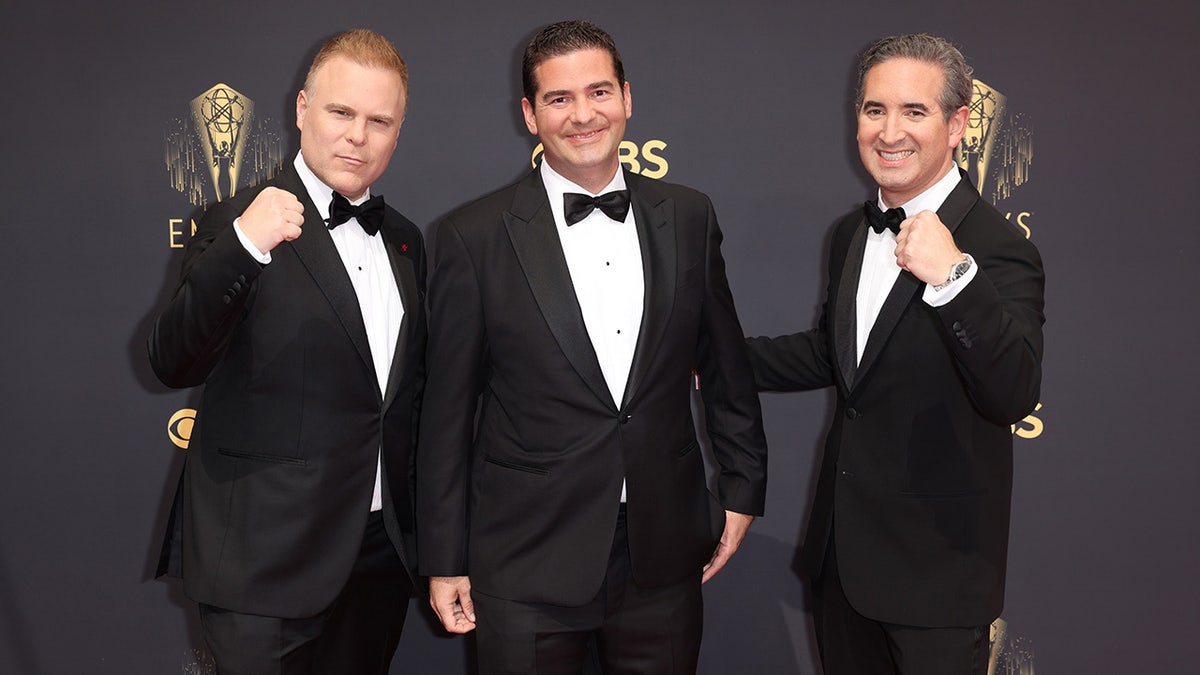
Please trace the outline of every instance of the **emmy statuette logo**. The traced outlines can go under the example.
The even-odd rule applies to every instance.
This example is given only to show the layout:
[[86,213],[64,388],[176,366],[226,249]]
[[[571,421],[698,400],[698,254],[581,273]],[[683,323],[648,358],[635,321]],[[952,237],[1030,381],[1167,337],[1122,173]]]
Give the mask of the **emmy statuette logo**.
[[[165,134],[164,159],[171,187],[186,196],[191,205],[202,209],[236,194],[238,189],[274,177],[283,167],[283,131],[275,121],[256,114],[254,100],[227,84],[217,83],[188,102],[188,114],[168,122]],[[168,218],[169,248],[182,248],[197,226],[194,219]]]

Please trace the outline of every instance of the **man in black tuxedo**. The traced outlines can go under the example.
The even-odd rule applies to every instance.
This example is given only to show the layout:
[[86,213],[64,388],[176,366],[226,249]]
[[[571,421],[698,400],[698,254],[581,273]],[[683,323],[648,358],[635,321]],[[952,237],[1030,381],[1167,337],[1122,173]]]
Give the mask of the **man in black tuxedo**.
[[221,673],[386,673],[397,645],[411,594],[415,557],[411,467],[423,380],[425,263],[420,230],[369,190],[392,157],[407,104],[407,68],[392,44],[376,32],[355,30],[333,36],[316,55],[296,104],[302,151],[276,178],[209,208],[187,246],[178,290],[156,324],[149,342],[150,360],[161,381],[176,388],[205,384],[159,570],[183,576],[187,595],[199,603],[205,637]]
[[837,399],[803,551],[804,564],[813,582],[815,625],[826,673],[974,674],[987,672],[989,626],[1002,609],[1012,480],[1012,429],[1038,402],[1041,374],[1044,275],[1037,249],[980,196],[952,158],[966,127],[972,91],[971,71],[959,51],[943,39],[923,34],[882,39],[862,55],[856,106],[860,157],[879,187],[878,197],[843,217],[835,226],[829,261],[828,295],[818,327],[808,332],[748,341],[756,382],[763,391],[789,391],[836,386]]
[[[591,23],[572,21],[547,26],[532,39],[524,54],[524,120],[545,147],[541,166],[516,183],[453,212],[438,226],[430,298],[429,376],[417,465],[418,529],[422,572],[430,575],[431,602],[448,630],[463,633],[478,627],[479,662],[483,673],[577,673],[591,641],[604,672],[694,673],[702,625],[701,585],[725,564],[764,505],[766,454],[760,411],[720,253],[721,234],[710,201],[700,192],[621,171],[618,150],[631,109],[630,90],[612,37]],[[703,393],[707,424],[719,469],[719,503],[708,490],[689,402],[698,377]]]

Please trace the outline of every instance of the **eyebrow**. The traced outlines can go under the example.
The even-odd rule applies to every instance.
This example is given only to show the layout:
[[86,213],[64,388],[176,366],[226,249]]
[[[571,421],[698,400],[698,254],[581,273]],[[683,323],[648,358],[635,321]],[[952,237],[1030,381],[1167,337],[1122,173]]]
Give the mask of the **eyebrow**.
[[327,111],[340,110],[346,110],[355,112],[357,114],[362,114],[371,119],[376,119],[391,122],[395,120],[394,116],[386,113],[378,114],[370,114],[356,109],[349,105],[333,101],[326,104],[323,109]]
[[[905,102],[907,103],[902,103],[900,107],[907,110],[918,110],[927,113],[932,109],[924,103],[918,102]],[[872,107],[886,107],[883,103],[871,100],[864,100],[861,109],[864,109]]]
[[[605,80],[592,83],[583,88],[587,91],[594,91],[600,89],[615,89],[615,84],[609,80]],[[544,102],[557,97],[566,95],[570,95],[571,91],[563,89],[544,92],[540,99]]]

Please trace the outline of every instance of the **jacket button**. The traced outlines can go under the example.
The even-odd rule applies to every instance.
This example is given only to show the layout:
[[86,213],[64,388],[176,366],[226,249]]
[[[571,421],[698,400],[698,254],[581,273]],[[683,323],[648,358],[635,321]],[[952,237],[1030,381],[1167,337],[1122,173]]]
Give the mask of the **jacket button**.
[[626,414],[620,418],[620,423],[624,425],[629,423],[632,417],[632,415]]
[[223,294],[222,299],[225,304],[230,304],[232,300],[232,298],[228,293],[224,295]]
[[234,282],[232,285],[232,290],[235,292],[240,291],[243,285],[239,282]]
[[246,280],[244,275],[240,274],[239,274],[237,278],[237,281],[244,284]]
[[846,417],[852,420],[859,418],[859,412],[854,408],[849,408],[846,412]]
[[955,321],[952,325],[952,329],[957,332],[962,330],[962,323],[959,321]]

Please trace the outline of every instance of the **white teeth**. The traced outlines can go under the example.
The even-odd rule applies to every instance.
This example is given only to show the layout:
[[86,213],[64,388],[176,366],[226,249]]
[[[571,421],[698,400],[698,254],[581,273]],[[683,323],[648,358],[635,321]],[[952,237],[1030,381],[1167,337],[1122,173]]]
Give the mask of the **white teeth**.
[[907,150],[908,151],[893,152],[895,153],[882,151],[879,152],[882,158],[888,161],[897,161],[913,154],[913,151]]

